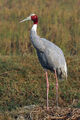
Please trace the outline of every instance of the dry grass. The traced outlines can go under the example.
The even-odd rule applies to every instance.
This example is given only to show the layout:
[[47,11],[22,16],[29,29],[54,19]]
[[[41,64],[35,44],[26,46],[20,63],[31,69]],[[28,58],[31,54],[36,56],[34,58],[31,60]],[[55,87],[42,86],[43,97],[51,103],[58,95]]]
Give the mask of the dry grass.
[[[80,0],[60,0],[62,1],[56,0],[45,0],[47,1],[39,0],[35,0],[34,2],[31,0],[19,0],[12,1],[8,0],[4,1],[0,0],[0,111],[4,112],[8,110],[9,111],[15,110],[16,108],[28,105],[35,104],[42,105],[42,106],[46,105],[46,83],[44,71],[40,65],[36,55],[36,53],[30,41],[29,34],[30,36],[30,31],[32,24],[31,22],[27,23],[19,24],[19,21],[26,17],[31,13],[36,13],[39,17],[38,34],[42,37],[44,37],[55,43],[61,47],[65,55],[68,67],[68,80],[66,81],[59,81],[59,103],[60,107],[65,106],[72,107],[76,107],[80,108]],[[51,107],[55,102],[55,80],[52,73],[49,72],[50,89],[49,98],[49,103]],[[7,117],[4,119],[8,119],[8,115]]]
[[26,107],[21,107],[16,110],[14,110],[10,112],[8,111],[4,113],[0,113],[1,117],[1,120],[6,120],[4,119],[9,120],[79,120],[80,118],[80,109],[76,108],[69,108],[67,107],[63,108],[57,107],[59,108],[54,107],[50,107],[48,112],[46,109],[46,107],[34,106],[24,106]]
[[29,23],[24,23],[20,24],[19,21],[26,17],[30,14],[32,13],[36,13],[39,17],[38,34],[42,37],[44,37],[55,43],[60,46],[63,50],[65,54],[72,55],[79,55],[80,51],[80,41],[79,43],[80,37],[80,1],[78,0],[60,0],[62,1],[54,0],[49,1],[47,0],[46,1],[40,0],[35,0],[34,2],[31,0],[18,1],[16,0],[14,1],[6,0],[6,2],[4,2],[1,0],[0,1],[0,9],[1,7],[0,14],[1,18],[0,19],[0,53],[6,55],[20,54],[24,54],[27,51],[31,52],[33,48],[32,47],[31,42],[30,44],[29,34],[30,28],[31,30],[32,23],[28,22]]

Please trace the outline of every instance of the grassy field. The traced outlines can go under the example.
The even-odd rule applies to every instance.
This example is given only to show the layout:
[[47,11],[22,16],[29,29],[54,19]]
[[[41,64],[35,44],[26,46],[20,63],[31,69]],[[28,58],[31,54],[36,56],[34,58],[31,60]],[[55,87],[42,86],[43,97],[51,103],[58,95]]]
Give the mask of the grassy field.
[[[0,59],[0,98],[1,96],[0,103],[0,109],[1,111],[6,110],[10,110],[17,107],[22,106],[33,104],[41,104],[46,105],[46,85],[45,74],[43,70],[38,61],[37,56],[33,56],[32,54],[26,54],[28,55],[24,57],[20,56],[1,56]],[[77,58],[69,56],[68,58],[67,56],[68,70],[69,68],[68,75],[68,80],[66,81],[59,81],[59,102],[60,106],[65,106],[72,105],[70,106],[80,107],[80,73],[79,75],[80,63],[79,58]],[[50,90],[49,96],[50,102],[50,104],[55,102],[55,97],[56,93],[55,88],[55,80],[52,73],[49,72]],[[73,65],[73,69],[72,67]]]
[[[80,0],[45,0],[47,1],[41,0],[34,0],[36,1],[30,0],[14,0],[16,1],[9,0],[5,0],[7,1],[0,0],[0,111],[5,111],[15,109],[18,107],[33,104],[37,104],[42,105],[46,104],[46,85],[45,74],[37,58],[36,53],[30,41],[30,31],[32,24],[31,22],[25,23],[20,24],[19,21],[23,19],[32,13],[36,13],[39,16],[38,33],[40,36],[48,39],[58,45],[63,51],[66,58],[67,63],[68,67],[68,77],[67,81],[59,81],[59,103],[61,107],[64,106],[71,106],[80,108]],[[55,88],[55,80],[52,73],[49,72],[50,90],[49,96],[50,102],[51,105],[55,100],[55,95],[56,97]]]

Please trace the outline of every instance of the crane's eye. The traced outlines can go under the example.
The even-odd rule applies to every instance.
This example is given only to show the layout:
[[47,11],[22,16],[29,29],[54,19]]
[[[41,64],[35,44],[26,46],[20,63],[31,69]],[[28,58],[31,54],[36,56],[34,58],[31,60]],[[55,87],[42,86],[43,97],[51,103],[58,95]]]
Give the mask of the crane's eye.
[[33,24],[36,24],[38,23],[38,19],[37,15],[33,15],[35,16],[31,16],[31,20],[35,23]]
[[31,18],[34,22],[37,18],[37,16],[36,15],[32,16],[31,17]]

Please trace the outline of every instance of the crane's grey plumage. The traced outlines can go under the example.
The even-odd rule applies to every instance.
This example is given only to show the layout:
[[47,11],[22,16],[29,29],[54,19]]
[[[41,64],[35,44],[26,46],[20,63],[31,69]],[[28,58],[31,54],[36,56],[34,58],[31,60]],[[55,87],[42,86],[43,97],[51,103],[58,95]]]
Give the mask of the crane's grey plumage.
[[58,81],[57,76],[60,80],[61,79],[64,77],[68,78],[67,77],[67,68],[66,61],[64,55],[62,51],[58,46],[44,38],[41,38],[38,36],[36,30],[37,32],[37,27],[38,19],[37,15],[33,14],[30,15],[30,16],[25,19],[19,22],[23,22],[27,20],[31,20],[35,23],[34,24],[31,30],[30,34],[30,38],[33,45],[37,52],[38,58],[43,68],[46,69],[46,74],[47,90],[47,110],[49,109],[48,106],[48,101],[49,85],[48,78],[47,69],[53,72],[54,72],[56,80],[56,95],[57,107],[58,105]]
[[67,68],[65,58],[63,53],[61,49],[53,43],[49,41],[44,38],[40,38],[37,34],[36,30],[34,28],[33,30],[34,26],[35,28],[37,27],[36,24],[34,25],[33,26],[32,30],[31,28],[30,38],[33,45],[36,49],[38,57],[39,60],[44,69],[48,69],[52,71],[56,70],[57,72],[58,78],[62,78],[63,76],[67,77]]

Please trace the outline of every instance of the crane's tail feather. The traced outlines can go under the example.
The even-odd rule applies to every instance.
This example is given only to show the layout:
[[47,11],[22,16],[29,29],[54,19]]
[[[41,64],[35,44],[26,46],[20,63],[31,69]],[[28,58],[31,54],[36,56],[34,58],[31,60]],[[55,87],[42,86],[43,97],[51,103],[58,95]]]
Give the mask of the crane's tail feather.
[[67,68],[63,70],[60,68],[56,69],[57,74],[58,78],[58,79],[63,80],[61,79],[66,79],[67,81]]

